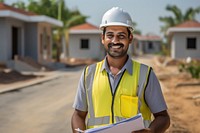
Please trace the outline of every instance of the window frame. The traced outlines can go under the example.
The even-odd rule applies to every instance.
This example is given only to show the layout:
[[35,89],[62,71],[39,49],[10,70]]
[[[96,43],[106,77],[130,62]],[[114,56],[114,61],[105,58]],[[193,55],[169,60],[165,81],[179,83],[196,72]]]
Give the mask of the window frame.
[[89,46],[90,42],[89,39],[80,39],[80,49],[82,49],[86,50],[90,49],[90,44]]
[[[186,40],[186,49],[189,50],[196,50],[197,48],[197,38],[195,37],[187,37]],[[194,42],[191,42],[192,41]]]

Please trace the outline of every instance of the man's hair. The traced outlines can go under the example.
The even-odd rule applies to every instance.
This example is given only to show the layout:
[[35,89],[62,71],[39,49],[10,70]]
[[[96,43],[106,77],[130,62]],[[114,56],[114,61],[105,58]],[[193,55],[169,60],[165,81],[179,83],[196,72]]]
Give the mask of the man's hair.
[[[128,37],[130,37],[131,33],[132,32],[128,29],[130,28],[127,28],[128,33]],[[105,36],[106,28],[106,26],[103,30],[103,36]]]

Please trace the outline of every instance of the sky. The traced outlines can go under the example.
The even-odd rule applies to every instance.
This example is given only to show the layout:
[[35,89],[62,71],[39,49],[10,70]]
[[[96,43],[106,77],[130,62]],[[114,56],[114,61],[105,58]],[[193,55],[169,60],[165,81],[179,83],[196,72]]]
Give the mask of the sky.
[[[89,17],[86,21],[94,25],[99,26],[101,22],[102,17],[105,12],[113,7],[120,7],[127,11],[131,16],[133,21],[137,23],[136,29],[141,31],[143,35],[145,35],[149,33],[153,33],[157,35],[162,35],[160,32],[160,28],[164,23],[160,22],[159,20],[159,16],[165,17],[166,16],[173,16],[172,12],[166,11],[166,6],[169,5],[175,5],[181,9],[184,14],[186,10],[191,7],[193,8],[197,8],[200,4],[200,0],[65,0],[66,6],[70,9],[72,10],[77,9],[84,15]],[[5,0],[7,4],[10,4],[17,1],[18,0]],[[197,16],[196,14],[196,18],[200,23],[200,12]],[[24,1],[29,1],[27,0],[21,0]]]

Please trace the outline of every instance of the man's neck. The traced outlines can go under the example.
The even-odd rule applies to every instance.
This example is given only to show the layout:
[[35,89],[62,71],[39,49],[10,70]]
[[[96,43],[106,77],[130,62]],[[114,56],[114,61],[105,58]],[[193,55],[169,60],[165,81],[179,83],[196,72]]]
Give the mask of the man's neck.
[[110,71],[111,71],[113,75],[116,75],[122,68],[125,64],[128,58],[128,56],[127,55],[121,58],[116,58],[118,59],[113,58],[108,55],[107,58],[108,63]]

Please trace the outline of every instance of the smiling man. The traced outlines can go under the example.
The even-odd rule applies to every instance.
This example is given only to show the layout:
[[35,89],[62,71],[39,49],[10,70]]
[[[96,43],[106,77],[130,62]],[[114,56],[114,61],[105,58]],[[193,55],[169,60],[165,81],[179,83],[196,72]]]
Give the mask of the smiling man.
[[127,53],[128,48],[129,44],[132,40],[132,34],[128,33],[129,30],[126,28],[122,26],[111,26],[113,27],[109,27],[105,28],[105,32],[102,37],[102,42],[104,45],[108,44],[108,46],[105,46],[106,49],[110,57],[111,56],[113,58],[117,58],[124,57]]
[[[118,7],[113,7],[104,14],[100,28],[102,31],[102,42],[107,52],[105,59],[97,63],[86,67],[83,72],[79,83],[75,100],[73,107],[75,108],[71,123],[73,132],[77,132],[74,129],[78,128],[83,130],[101,126],[118,122],[125,119],[129,118],[141,113],[144,119],[145,129],[138,131],[133,131],[133,133],[141,132],[142,133],[162,133],[170,126],[170,119],[167,111],[167,107],[157,78],[151,67],[145,65],[132,60],[127,54],[128,48],[133,39],[133,27],[130,15],[122,9]],[[151,114],[153,114],[154,118],[152,121]],[[86,120],[86,115],[87,117],[87,123]]]

